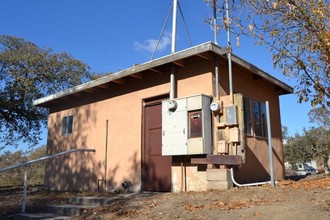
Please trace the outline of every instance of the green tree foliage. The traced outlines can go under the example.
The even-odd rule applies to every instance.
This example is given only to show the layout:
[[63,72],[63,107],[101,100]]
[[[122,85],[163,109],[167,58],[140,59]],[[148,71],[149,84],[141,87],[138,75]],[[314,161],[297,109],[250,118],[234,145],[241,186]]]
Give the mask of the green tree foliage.
[[296,163],[300,163],[307,162],[318,157],[323,159],[325,171],[329,171],[327,166],[330,153],[330,129],[329,119],[330,115],[329,113],[329,109],[325,107],[319,107],[311,110],[308,114],[311,122],[320,125],[319,127],[313,127],[308,130],[304,129],[303,134],[301,135],[297,134],[293,137],[289,137],[284,147],[285,158],[291,165],[295,166]]
[[[321,105],[330,106],[330,34],[330,4],[328,0],[241,0],[237,1],[229,0],[230,6],[231,19],[229,21],[224,17],[218,28],[230,29],[231,32],[235,34],[238,40],[241,33],[242,34],[253,36],[259,44],[264,45],[271,51],[274,66],[280,69],[287,77],[293,77],[298,81],[295,90],[299,97],[299,102],[310,101],[312,106]],[[225,13],[224,0],[216,0],[219,14]],[[214,0],[206,0],[212,5]]]
[[[29,152],[24,153],[20,150],[12,153],[13,152],[5,151],[0,157],[0,168],[8,167],[9,166],[19,164],[25,161],[28,161],[40,158],[46,156],[46,145],[40,147],[33,150],[27,151]],[[18,186],[23,185],[24,181],[24,168],[17,168],[0,173],[0,187],[7,186]],[[28,185],[39,185],[44,183],[45,166],[45,162],[37,162],[26,167],[28,174]]]
[[0,35],[0,144],[0,149],[10,145],[17,145],[18,141],[29,143],[32,147],[38,143],[41,127],[45,125],[48,113],[45,109],[33,107],[32,103],[34,100],[85,82],[91,78],[89,71],[89,67],[82,62],[74,59],[68,54],[64,52],[58,53],[54,53],[50,48],[41,48],[29,41],[14,36]]
[[289,139],[289,134],[288,127],[286,126],[282,126],[282,139],[286,141]]
[[303,135],[297,134],[296,133],[294,137],[290,137],[284,147],[284,153],[286,161],[287,161],[291,164],[293,168],[297,168],[295,164],[300,163],[309,162],[314,156],[315,143],[317,139],[316,139],[312,136],[310,136],[309,132],[305,129]]
[[321,127],[316,135],[320,136],[318,141],[319,143],[322,147],[319,148],[319,153],[323,160],[325,172],[329,174],[330,172],[328,165],[328,163],[330,155],[330,112],[329,108],[325,107],[320,107],[318,108],[312,109],[308,114],[310,122],[318,124]]

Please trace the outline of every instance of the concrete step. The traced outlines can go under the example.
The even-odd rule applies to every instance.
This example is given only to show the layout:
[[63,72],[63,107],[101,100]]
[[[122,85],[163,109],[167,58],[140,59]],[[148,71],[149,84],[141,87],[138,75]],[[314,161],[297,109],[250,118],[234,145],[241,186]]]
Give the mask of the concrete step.
[[50,213],[17,213],[15,216],[15,220],[36,220],[41,219],[46,220],[66,220],[71,218],[68,216],[63,216]]
[[114,198],[104,197],[71,197],[69,201],[70,204],[81,205],[99,205],[99,206],[108,204],[109,203],[114,200]]
[[47,211],[58,215],[69,216],[78,216],[86,209],[91,209],[99,207],[99,205],[85,205],[67,204],[62,204],[60,205],[50,205],[46,206]]
[[[139,193],[130,193],[128,194],[120,194],[113,197],[74,197],[70,198],[69,202],[70,204],[53,205],[49,205],[45,207],[46,213],[19,213],[15,215],[15,219],[20,220],[45,219],[54,219],[58,220],[63,219],[70,219],[70,216],[80,216],[85,209],[91,209],[96,208],[100,206],[108,204],[114,201],[133,196],[137,195]],[[150,194],[146,193],[142,195],[148,196]]]

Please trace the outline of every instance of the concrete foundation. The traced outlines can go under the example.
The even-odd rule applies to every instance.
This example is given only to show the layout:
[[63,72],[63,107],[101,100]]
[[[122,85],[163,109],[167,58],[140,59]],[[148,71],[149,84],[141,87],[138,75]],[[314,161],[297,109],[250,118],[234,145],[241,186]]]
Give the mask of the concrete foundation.
[[227,190],[233,187],[233,182],[231,181],[230,174],[230,169],[222,169],[208,168],[206,172],[207,174],[207,190]]

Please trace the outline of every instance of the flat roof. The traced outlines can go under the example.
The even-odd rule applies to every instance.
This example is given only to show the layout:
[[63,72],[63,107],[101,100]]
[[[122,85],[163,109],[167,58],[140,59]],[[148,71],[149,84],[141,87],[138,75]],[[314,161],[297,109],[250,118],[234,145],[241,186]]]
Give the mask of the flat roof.
[[[212,52],[213,53],[223,57],[226,59],[227,48],[222,48],[215,44],[211,42],[207,42],[202,44],[162,57],[142,64],[136,65],[130,68],[111,74],[102,77],[83,84],[81,84],[63,91],[35,100],[33,103],[34,106],[48,107],[51,102],[64,97],[89,89],[96,87],[100,87],[105,84],[118,80],[127,76],[133,75],[147,70],[152,70],[156,71],[154,68],[167,64],[172,63],[179,65],[179,61],[193,56],[199,56],[208,59],[206,53]],[[232,62],[245,68],[249,70],[255,74],[259,77],[264,79],[274,84],[282,90],[281,94],[289,94],[293,92],[293,88],[279,80],[262,70],[250,63],[244,60],[233,54],[232,55]]]

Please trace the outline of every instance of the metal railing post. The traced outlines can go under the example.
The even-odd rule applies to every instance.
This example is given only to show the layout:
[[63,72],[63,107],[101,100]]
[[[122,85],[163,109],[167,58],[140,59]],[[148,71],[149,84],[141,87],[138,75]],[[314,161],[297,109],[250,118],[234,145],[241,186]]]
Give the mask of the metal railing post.
[[27,166],[25,166],[24,169],[24,181],[23,192],[22,207],[22,212],[25,213],[26,205],[27,189],[28,184],[27,183],[28,180],[27,175]]

